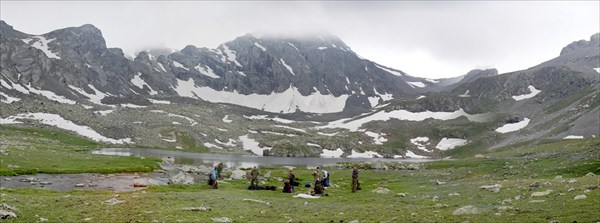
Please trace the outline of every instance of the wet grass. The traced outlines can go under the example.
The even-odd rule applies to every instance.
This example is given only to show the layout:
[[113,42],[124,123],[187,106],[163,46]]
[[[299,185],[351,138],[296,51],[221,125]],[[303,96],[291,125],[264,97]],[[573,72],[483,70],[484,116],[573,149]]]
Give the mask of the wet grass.
[[[536,146],[510,147],[500,149],[485,154],[488,158],[469,158],[460,160],[431,162],[422,170],[397,170],[393,171],[361,170],[360,177],[362,190],[352,194],[350,189],[351,169],[329,169],[331,180],[337,186],[325,190],[329,196],[313,199],[294,198],[290,195],[279,191],[246,191],[248,183],[242,180],[220,182],[218,191],[211,189],[204,183],[188,186],[178,185],[156,186],[140,191],[119,193],[102,191],[82,191],[58,192],[30,189],[0,190],[2,202],[18,208],[15,212],[20,218],[4,222],[36,222],[42,217],[52,222],[66,222],[212,222],[211,218],[227,217],[236,222],[347,222],[355,220],[362,222],[547,222],[555,220],[559,222],[595,222],[600,220],[600,188],[585,192],[591,185],[600,185],[600,176],[584,176],[589,172],[597,172],[600,167],[599,139],[583,140],[565,140]],[[480,213],[469,215],[453,215],[454,210],[467,205],[474,205]],[[296,175],[302,179],[302,183],[312,180],[310,169],[295,169]],[[287,169],[261,169],[261,173],[271,171],[274,178],[287,176]],[[204,212],[184,211],[184,207],[210,206],[211,211]],[[478,187],[493,184],[502,184],[500,192],[492,192]],[[541,197],[531,197],[532,192],[552,190],[551,194]],[[102,202],[113,198],[124,201],[124,203],[109,205]],[[383,194],[371,192],[378,187],[389,189],[391,193]],[[263,183],[282,187],[281,182],[271,179]],[[586,194],[586,199],[574,201],[574,196]],[[296,188],[296,193],[307,192],[307,187]],[[541,185],[538,189],[529,186],[537,181]],[[406,193],[405,197],[394,196],[397,193]],[[252,199],[265,202],[248,201],[243,199]],[[569,183],[569,178],[576,181]]]
[[94,155],[90,153],[102,145],[93,141],[62,131],[50,129],[41,129],[0,126],[0,175],[34,174],[39,173],[48,173],[52,174],[61,173],[109,173],[132,172],[146,172],[159,168],[157,163],[159,160],[152,158],[142,159],[134,157],[121,157],[101,155]]

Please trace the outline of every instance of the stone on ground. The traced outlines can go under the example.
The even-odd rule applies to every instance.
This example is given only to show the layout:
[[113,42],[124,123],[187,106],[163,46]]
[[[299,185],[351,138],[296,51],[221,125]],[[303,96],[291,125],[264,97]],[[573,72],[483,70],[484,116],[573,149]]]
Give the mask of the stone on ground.
[[382,187],[379,187],[375,189],[371,192],[383,194],[387,194],[391,192],[390,190]]
[[232,219],[231,219],[227,217],[221,217],[219,218],[214,218],[210,219],[214,221],[213,222],[223,223],[227,223],[232,222]]
[[475,206],[471,205],[467,205],[453,211],[453,215],[457,215],[474,214],[478,214],[479,212],[477,208]]
[[586,199],[588,197],[585,195],[578,195],[573,199],[576,200]]
[[231,179],[235,180],[239,180],[247,178],[246,177],[246,171],[240,170],[234,170],[231,175]]
[[194,184],[194,178],[190,175],[186,173],[182,172],[180,172],[177,174],[169,179],[169,184],[180,184],[189,185]]
[[545,190],[547,191],[539,192],[535,192],[530,195],[533,197],[537,197],[549,195],[552,191],[553,193],[553,190]]

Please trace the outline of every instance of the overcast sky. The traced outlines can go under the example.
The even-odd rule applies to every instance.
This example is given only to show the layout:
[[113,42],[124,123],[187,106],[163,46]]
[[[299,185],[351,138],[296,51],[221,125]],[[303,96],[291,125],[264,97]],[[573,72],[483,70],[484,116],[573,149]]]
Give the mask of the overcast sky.
[[101,29],[109,47],[119,47],[130,53],[149,47],[165,47],[180,49],[187,45],[213,48],[238,36],[255,32],[303,33],[319,31],[326,31],[339,37],[357,53],[363,57],[384,65],[404,71],[414,76],[434,78],[458,76],[476,68],[497,68],[501,73],[528,68],[555,57],[565,45],[580,39],[588,39],[591,35],[600,31],[600,1],[565,2],[551,1],[546,2],[538,1],[530,2],[512,1],[508,2],[474,1],[451,2],[443,1],[410,2],[406,1],[358,2],[319,2],[313,1],[303,2],[241,1],[229,2],[183,1],[179,2],[161,1],[134,1],[128,2],[106,1],[19,2],[2,0],[0,4],[0,17],[16,29],[29,34],[43,34],[57,29],[90,23]]

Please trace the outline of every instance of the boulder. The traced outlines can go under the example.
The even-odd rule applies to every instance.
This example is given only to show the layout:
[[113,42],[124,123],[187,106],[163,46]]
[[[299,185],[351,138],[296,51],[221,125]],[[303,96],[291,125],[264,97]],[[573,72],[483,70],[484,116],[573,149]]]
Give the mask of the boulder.
[[552,191],[553,193],[553,190],[545,190],[547,191],[539,192],[535,192],[530,195],[533,197],[537,197],[549,195]]
[[594,177],[597,175],[591,172],[588,173],[584,176],[587,177]]
[[6,210],[0,210],[0,219],[6,219],[17,218],[17,216],[14,212]]
[[231,219],[227,217],[222,217],[218,218],[212,218],[210,219],[214,222],[223,223],[227,223],[232,222],[232,219]]
[[453,211],[453,215],[457,215],[474,214],[478,214],[479,212],[477,208],[475,206],[471,205],[467,205]]
[[75,184],[75,187],[83,187],[86,185],[82,183],[77,183],[79,184]]
[[103,204],[112,205],[113,205],[125,202],[126,201],[115,199],[117,198],[111,198],[111,199],[104,201]]
[[267,171],[264,175],[264,178],[269,179],[271,176],[272,172],[271,171]]
[[159,185],[160,183],[155,180],[148,178],[137,178],[139,179],[134,179],[133,184],[134,187],[146,187],[154,185]]
[[247,178],[246,177],[246,171],[240,170],[234,170],[231,175],[231,179],[235,180],[239,180]]
[[190,211],[196,211],[207,212],[213,210],[209,207],[201,206],[199,207],[187,207],[183,208],[183,210]]
[[194,184],[194,178],[190,175],[186,173],[182,172],[179,172],[179,173],[169,179],[169,184],[180,184],[189,185]]
[[371,169],[382,170],[387,170],[389,169],[387,165],[386,165],[381,161],[380,160],[375,162],[371,165]]
[[399,197],[406,197],[406,194],[404,193],[398,193],[394,196]]
[[501,187],[503,186],[500,184],[494,184],[492,185],[486,185],[478,187],[481,189],[486,189],[492,192],[499,192]]
[[576,200],[586,199],[588,197],[585,195],[578,195],[573,199]]
[[390,190],[382,187],[379,187],[377,188],[371,192],[383,194],[387,194],[391,192]]

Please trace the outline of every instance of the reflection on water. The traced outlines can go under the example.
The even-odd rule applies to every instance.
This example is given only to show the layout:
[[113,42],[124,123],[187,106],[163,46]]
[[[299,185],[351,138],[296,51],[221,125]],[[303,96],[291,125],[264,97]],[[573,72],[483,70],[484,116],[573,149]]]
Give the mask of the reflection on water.
[[283,167],[287,166],[300,167],[313,167],[320,166],[329,167],[334,166],[339,162],[371,162],[379,160],[386,162],[424,162],[433,161],[430,159],[398,159],[376,158],[318,158],[296,157],[263,157],[248,155],[228,154],[206,153],[197,153],[166,150],[131,148],[106,148],[94,151],[93,154],[125,156],[148,157],[159,158],[163,160],[168,160],[176,164],[199,165],[212,166],[222,162],[227,168],[249,168],[254,166],[267,167]]

